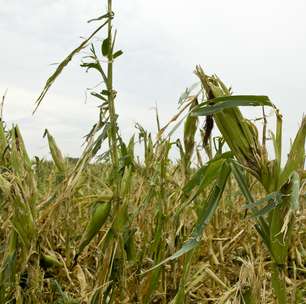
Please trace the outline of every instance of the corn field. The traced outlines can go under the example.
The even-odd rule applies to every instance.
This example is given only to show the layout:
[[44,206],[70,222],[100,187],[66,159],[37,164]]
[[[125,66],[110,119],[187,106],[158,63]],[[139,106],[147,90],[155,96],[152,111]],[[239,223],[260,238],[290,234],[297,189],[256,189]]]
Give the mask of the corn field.
[[[107,13],[92,20],[98,24],[97,29],[67,56],[50,76],[36,102],[34,112],[36,112],[48,91],[77,54],[86,48],[90,53],[80,64],[87,71],[98,73],[102,85],[90,93],[99,103],[98,119],[86,136],[84,148],[77,159],[67,158],[47,128],[44,137],[50,148],[51,160],[29,157],[18,125],[8,128],[2,116],[0,126],[0,268],[0,303],[88,303],[92,304],[107,303],[173,304],[194,303],[243,303],[247,304],[268,303],[306,303],[306,264],[305,151],[306,117],[301,117],[301,123],[291,144],[289,154],[283,159],[282,113],[266,95],[236,95],[215,75],[207,75],[200,65],[194,68],[198,84],[184,92],[180,98],[178,111],[164,127],[156,114],[158,133],[153,135],[137,123],[135,133],[126,143],[121,136],[116,109],[116,93],[113,81],[115,60],[124,60],[123,52],[116,49],[116,33],[112,25],[114,14],[111,0],[107,0]],[[258,107],[262,109],[261,128],[241,113],[241,107]],[[270,130],[265,111],[271,111],[275,120],[275,130]],[[175,162],[170,156],[171,150],[178,150],[181,156]],[[105,36],[100,45],[92,39],[101,32]],[[143,155],[136,157],[135,145],[142,145]],[[184,127],[178,138],[173,138],[180,126]],[[213,136],[213,129],[219,132],[220,136]]]

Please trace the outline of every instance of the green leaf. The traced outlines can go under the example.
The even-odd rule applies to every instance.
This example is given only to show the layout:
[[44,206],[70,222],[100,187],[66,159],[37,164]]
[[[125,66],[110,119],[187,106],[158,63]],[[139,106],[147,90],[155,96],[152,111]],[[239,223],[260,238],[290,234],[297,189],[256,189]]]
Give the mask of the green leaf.
[[87,21],[89,23],[95,21],[99,21],[106,18],[112,17],[113,16],[108,13],[105,14],[96,18],[91,19]]
[[97,62],[87,62],[89,63],[84,62],[80,64],[80,66],[86,68],[86,72],[91,69],[95,69],[100,72],[101,71],[100,66]]
[[176,259],[193,249],[197,247],[199,243],[200,242],[195,239],[189,239],[182,247],[182,248],[172,255],[164,260],[153,267],[143,272],[142,275],[143,275],[153,270],[158,268],[164,264],[168,262]]
[[231,161],[230,164],[232,171],[237,181],[239,186],[242,193],[245,197],[248,203],[255,203],[255,201],[252,196],[251,192],[249,191],[245,176],[244,175],[240,166],[237,162],[233,161]]
[[109,51],[110,41],[109,43],[109,38],[105,38],[107,39],[104,39],[102,45],[102,50],[101,48],[102,52],[102,55],[106,57],[108,55]]
[[116,51],[113,55],[113,59],[114,59],[122,55],[123,53],[123,51],[121,50]]
[[287,162],[284,169],[283,170],[280,179],[280,184],[279,186],[281,187],[287,182],[293,171],[297,171],[303,169],[305,157],[305,147],[306,125],[306,115],[303,119],[300,129],[299,129],[292,146],[289,154]]
[[[238,163],[234,161],[230,161],[230,165],[233,173],[240,189],[242,193],[250,204],[254,204],[256,202],[255,201],[249,189],[247,184],[246,179],[239,164]],[[272,254],[273,254],[271,250],[270,235],[269,227],[265,219],[261,216],[256,217],[257,223],[255,226],[256,229],[262,238],[262,239],[271,253]]]
[[107,90],[102,90],[101,93],[102,95],[109,96],[109,91]]
[[192,237],[198,240],[200,240],[202,236],[205,227],[210,221],[217,207],[220,200],[226,184],[228,177],[230,173],[230,167],[226,161],[219,172],[218,178],[213,188],[210,193],[208,200],[199,213],[199,218],[197,223],[192,233]]
[[91,92],[90,94],[95,97],[100,99],[104,101],[108,101],[107,100],[103,95],[96,92]]
[[92,149],[92,156],[95,156],[100,149],[104,140],[107,138],[107,135],[110,128],[110,124],[108,123],[106,123],[101,133],[97,138],[95,141],[95,143]]
[[108,21],[106,21],[100,26],[86,39],[76,48],[60,63],[55,71],[48,79],[41,93],[37,99],[35,103],[36,104],[33,113],[34,114],[38,108],[46,94],[55,81],[62,72],[63,70],[68,64],[76,54],[77,54],[88,45],[89,41],[106,25]]
[[193,109],[192,115],[197,116],[202,116],[211,115],[215,113],[219,112],[225,109],[241,106],[268,106],[275,107],[271,102],[267,96],[244,95],[236,95],[234,96],[230,96],[220,97],[209,100],[209,105],[205,105],[201,104]]
[[277,201],[281,199],[281,195],[283,195],[279,192],[273,192],[269,194],[268,195],[261,199],[256,201],[256,202],[247,204],[243,207],[245,208],[255,208],[260,205],[261,205],[266,202]]
[[217,157],[208,162],[195,173],[184,187],[182,191],[186,194],[189,194],[197,185],[201,189],[202,189],[211,183],[216,177],[219,173],[219,170],[226,159],[232,155],[231,152],[227,152]]
[[276,208],[277,206],[281,204],[281,200],[277,199],[275,200],[274,200],[267,205],[263,208],[257,211],[254,211],[253,213],[253,217],[260,217],[268,213],[272,210]]
[[268,229],[268,225],[264,230],[261,224],[255,224],[255,228],[258,233],[261,237],[263,242],[266,246],[270,253],[272,254],[271,246],[270,242],[269,235],[267,232],[269,228]]

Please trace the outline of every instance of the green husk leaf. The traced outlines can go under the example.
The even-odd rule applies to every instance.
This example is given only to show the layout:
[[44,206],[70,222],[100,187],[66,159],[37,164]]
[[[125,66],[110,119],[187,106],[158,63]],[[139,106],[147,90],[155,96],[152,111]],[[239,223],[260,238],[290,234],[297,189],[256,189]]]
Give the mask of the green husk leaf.
[[84,249],[90,242],[99,231],[106,220],[110,212],[111,208],[111,203],[109,202],[100,202],[100,201],[95,204],[91,217],[91,218],[88,223],[85,231],[82,237],[82,239],[80,243],[77,255],[75,259],[77,258]]
[[48,130],[46,128],[44,135],[44,137],[47,133],[48,142],[52,158],[57,168],[60,172],[64,172],[66,168],[66,166],[64,158],[62,154],[55,141],[54,137],[50,134]]

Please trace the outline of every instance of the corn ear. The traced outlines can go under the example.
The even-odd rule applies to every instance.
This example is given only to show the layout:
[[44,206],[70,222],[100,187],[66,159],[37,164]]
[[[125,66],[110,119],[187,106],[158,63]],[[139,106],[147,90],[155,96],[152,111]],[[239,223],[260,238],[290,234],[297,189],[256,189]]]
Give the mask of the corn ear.
[[46,128],[44,136],[47,135],[48,141],[49,146],[52,158],[57,168],[60,172],[64,172],[66,167],[65,161],[63,156],[55,141],[54,137],[50,134],[48,130]]
[[224,139],[233,153],[240,163],[244,165],[264,186],[268,193],[276,190],[271,185],[271,179],[274,179],[272,166],[269,162],[265,149],[261,146],[259,142],[257,129],[253,123],[243,117],[238,106],[254,106],[263,105],[275,107],[266,96],[229,96],[230,91],[225,86],[216,76],[207,76],[204,72],[201,67],[197,67],[196,74],[199,78],[206,93],[208,101],[202,104],[194,111],[194,115],[213,115],[215,121]]
[[40,258],[40,262],[41,266],[45,268],[49,268],[54,267],[54,268],[61,267],[63,266],[61,262],[53,255],[47,254],[42,254]]
[[93,238],[99,231],[102,226],[106,221],[111,209],[111,203],[109,202],[105,202],[97,201],[95,205],[92,214],[91,218],[87,225],[86,229],[82,237],[80,245],[78,251],[77,256],[79,255],[90,242]]
[[128,219],[129,221],[128,212],[128,200],[127,202],[120,206],[119,207],[116,213],[116,217],[115,219],[112,227],[112,231],[116,234],[124,233],[128,226]]
[[31,162],[27,152],[25,146],[20,130],[18,126],[16,126],[13,128],[13,132],[14,136],[13,135],[14,140],[15,141],[13,141],[16,148],[20,153],[22,155],[24,163],[28,166],[31,167]]
[[[184,127],[184,135],[185,161],[185,166],[189,166],[192,155],[194,150],[195,142],[195,134],[197,129],[198,117],[189,114],[185,122]],[[198,104],[198,102],[196,98],[195,98],[190,107],[190,111],[192,111],[192,108]]]
[[134,238],[136,230],[137,229],[128,229],[124,236],[124,248],[127,256],[127,260],[132,262],[136,260],[136,255],[137,257],[136,251],[136,247]]
[[[12,223],[16,232],[17,232],[21,242],[24,247],[23,254],[27,254],[31,249],[31,247],[35,242],[37,235],[37,229],[33,215],[30,207],[27,201],[23,201],[23,199],[19,196],[14,197],[13,206],[14,210],[14,214],[11,219],[11,223]],[[15,187],[13,191],[16,191],[16,187]]]
[[110,202],[113,197],[113,193],[110,189],[104,191],[98,195],[96,201],[103,202]]
[[11,145],[10,161],[10,165],[18,176],[25,176],[26,172],[31,170],[31,162],[28,155],[19,129],[17,125],[10,130],[10,134],[12,138]]
[[11,189],[11,183],[5,178],[3,174],[0,174],[0,189],[2,193],[1,192],[1,196],[3,194],[4,197],[8,197],[10,195]]
[[120,189],[120,193],[121,197],[126,197],[129,193],[131,188],[132,182],[132,172],[133,174],[132,167],[130,166],[126,167],[125,167],[123,175],[121,180]]

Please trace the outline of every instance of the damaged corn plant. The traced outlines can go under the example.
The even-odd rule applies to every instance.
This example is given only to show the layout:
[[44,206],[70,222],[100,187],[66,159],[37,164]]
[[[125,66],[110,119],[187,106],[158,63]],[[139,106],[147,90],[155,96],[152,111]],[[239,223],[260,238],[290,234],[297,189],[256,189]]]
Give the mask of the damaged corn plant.
[[[131,303],[193,304],[200,303],[248,304],[267,303],[306,303],[306,262],[305,155],[306,120],[304,116],[289,151],[287,159],[282,160],[283,146],[290,146],[282,141],[282,114],[266,95],[234,95],[216,75],[208,76],[199,65],[195,71],[198,83],[185,91],[179,99],[178,111],[163,128],[156,110],[157,134],[152,134],[136,123],[136,133],[126,142],[121,136],[116,109],[116,92],[113,81],[116,61],[121,59],[122,51],[116,49],[117,32],[113,28],[114,13],[111,0],[107,0],[107,13],[88,21],[99,26],[62,61],[47,81],[35,104],[36,111],[55,81],[68,66],[71,60],[81,52],[86,52],[79,65],[87,71],[96,73],[101,85],[90,91],[91,96],[99,103],[97,120],[85,138],[84,148],[77,159],[67,158],[49,130],[45,129],[44,136],[49,146],[51,160],[30,157],[18,126],[8,127],[2,118],[0,125],[0,303],[88,303],[92,304]],[[241,111],[242,107],[256,107],[262,110],[262,117],[251,120],[246,118]],[[273,113],[276,123],[276,131],[268,133],[266,110]],[[142,145],[143,155],[136,155],[135,146]],[[92,39],[103,33],[101,44]],[[182,123],[184,131],[174,139]],[[174,161],[170,155],[174,151],[179,157]],[[263,122],[262,132],[255,122]],[[275,152],[267,147],[270,142]]]
[[[231,96],[230,92],[217,76],[210,77],[206,75],[201,67],[197,67],[196,74],[199,78],[208,100],[193,109],[191,116],[203,116],[212,115],[215,122],[229,148],[233,154],[234,158],[230,163],[231,170],[246,201],[245,207],[251,212],[253,217],[256,222],[255,227],[271,257],[272,284],[278,303],[288,303],[286,291],[285,273],[289,247],[291,242],[293,226],[295,222],[295,215],[299,207],[299,200],[300,186],[304,173],[306,124],[306,117],[303,117],[300,127],[293,142],[284,167],[281,166],[282,146],[282,118],[278,109],[264,96]],[[276,123],[276,132],[272,134],[275,159],[269,160],[266,146],[259,142],[258,130],[252,122],[244,118],[237,106],[268,106],[274,108]],[[257,200],[253,196],[244,172],[245,170],[264,188],[265,196]]]

